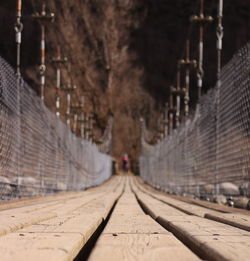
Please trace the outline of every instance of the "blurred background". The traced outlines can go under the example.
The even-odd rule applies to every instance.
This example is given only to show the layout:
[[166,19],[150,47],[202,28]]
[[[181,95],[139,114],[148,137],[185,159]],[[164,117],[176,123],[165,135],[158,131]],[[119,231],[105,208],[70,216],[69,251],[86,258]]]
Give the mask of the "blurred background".
[[[162,0],[50,0],[45,2],[47,10],[55,13],[55,21],[46,26],[46,59],[47,69],[46,76],[45,101],[50,110],[55,111],[55,97],[56,75],[55,66],[51,61],[56,55],[57,46],[60,46],[63,54],[70,61],[63,67],[62,78],[65,85],[70,81],[79,87],[73,96],[73,102],[78,102],[78,98],[84,94],[86,100],[86,112],[93,113],[94,121],[94,135],[96,140],[103,135],[110,114],[114,115],[113,144],[112,156],[120,158],[124,153],[128,153],[130,158],[136,159],[140,152],[140,125],[139,120],[142,116],[151,135],[153,143],[156,138],[159,126],[159,119],[162,114],[165,102],[168,101],[170,85],[175,84],[177,60],[183,58],[185,42],[190,27],[189,20],[190,16],[198,13],[199,7],[198,1],[182,0],[167,1]],[[23,21],[24,25],[21,64],[21,69],[25,79],[39,94],[39,79],[38,68],[40,60],[40,26],[30,15],[41,11],[43,0],[23,0]],[[224,16],[223,20],[224,34],[222,64],[228,62],[234,53],[250,39],[250,2],[246,0],[227,0],[224,4]],[[15,35],[14,30],[16,1],[1,0],[0,9],[0,55],[15,66]],[[205,27],[204,54],[204,68],[205,72],[203,93],[215,85],[216,77],[216,21]],[[191,58],[197,59],[197,48],[198,28],[193,26],[191,36]],[[216,18],[217,14],[217,0],[205,1],[205,13]],[[197,91],[195,77],[191,75],[191,107],[195,108]],[[66,95],[62,100],[62,112],[66,110]]]

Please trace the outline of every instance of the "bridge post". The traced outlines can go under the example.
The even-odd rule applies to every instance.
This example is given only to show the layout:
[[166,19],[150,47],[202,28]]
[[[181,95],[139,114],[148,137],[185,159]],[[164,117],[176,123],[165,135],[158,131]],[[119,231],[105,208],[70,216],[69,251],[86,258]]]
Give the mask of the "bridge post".
[[56,57],[52,58],[52,64],[53,62],[56,66],[56,114],[59,119],[60,116],[60,98],[61,80],[61,65],[67,63],[67,57],[62,57],[61,53],[61,49],[59,45],[57,47],[57,53]]
[[33,18],[37,20],[40,24],[41,30],[41,57],[39,69],[40,77],[40,85],[41,91],[40,89],[41,95],[41,100],[44,101],[44,96],[45,78],[46,66],[45,62],[46,54],[46,43],[45,45],[46,39],[45,26],[47,22],[53,22],[54,20],[54,13],[47,13],[46,11],[46,7],[45,3],[43,3],[41,13],[36,13],[32,15]]
[[180,76],[181,70],[180,72],[180,68],[179,64],[177,69],[176,88],[176,120],[175,118],[176,123],[175,124],[176,128],[178,128],[180,123],[180,82],[181,78],[180,80],[181,74]]
[[77,134],[77,125],[78,117],[78,113],[74,113],[73,118],[73,132],[76,136]]
[[90,115],[91,114],[87,113],[86,120],[86,127],[85,132],[86,130],[86,140],[88,140],[89,142],[90,138]]
[[[198,97],[198,102],[196,110],[196,114],[195,118],[197,119],[197,141],[199,144],[200,134],[200,100],[202,91],[203,83],[204,71],[203,67],[204,45],[204,29],[205,25],[212,22],[213,18],[210,16],[204,16],[204,1],[206,0],[200,0],[200,10],[199,15],[195,15],[191,16],[190,21],[199,25],[199,51],[197,69],[196,73],[197,77]],[[197,150],[197,151],[194,163],[193,169],[193,173],[196,183],[197,193],[199,196],[199,181],[198,183],[199,170],[197,166],[199,166],[199,158],[200,146],[198,143]]]
[[190,98],[189,94],[190,82],[190,72],[191,68],[196,68],[197,64],[197,61],[195,60],[190,60],[190,41],[188,38],[186,41],[185,55],[185,59],[181,60],[179,60],[179,63],[180,67],[185,67],[185,87],[183,88],[184,96],[184,102],[185,110],[184,108],[185,113],[185,117],[187,117],[189,114],[189,104]]
[[[190,82],[190,71],[191,69],[196,67],[197,65],[197,61],[195,60],[191,60],[190,57],[190,42],[189,37],[186,41],[185,46],[185,59],[179,60],[179,65],[180,67],[184,67],[185,73],[185,85],[182,89],[184,97],[184,107],[185,123],[184,142],[184,146],[183,144],[185,163],[186,161],[186,156],[187,158],[189,154],[188,147],[188,124],[189,118],[188,120],[189,110],[189,106],[190,98],[189,94]],[[189,174],[187,183],[185,187],[185,192],[190,194],[191,178]],[[183,170],[186,171],[186,170],[187,169]]]
[[67,101],[66,116],[66,122],[68,127],[70,128],[71,121],[70,118],[71,101],[71,95],[76,89],[77,88],[76,85],[74,85],[72,86],[70,79],[66,87],[63,87],[62,89],[66,94]]
[[175,109],[173,103],[173,91],[174,87],[171,86],[170,89],[169,104],[169,127],[168,125],[169,134],[171,137],[173,130],[174,126],[173,125],[174,117]]
[[181,102],[181,96],[185,94],[184,90],[181,87],[181,76],[180,65],[178,62],[177,73],[176,84],[176,88],[172,87],[171,90],[170,89],[172,95],[175,95],[176,99],[176,107],[174,108],[175,116],[175,128],[178,128],[180,124],[180,117],[181,105],[180,100]]
[[16,21],[15,25],[16,39],[17,50],[16,57],[16,72],[19,82],[21,77],[20,67],[21,59],[20,60],[21,52],[21,47],[22,35],[23,25],[21,21],[22,13],[22,0],[17,0],[17,6]]
[[[140,133],[140,141],[141,149],[140,147],[141,151],[143,150],[144,138],[144,120],[141,116],[139,119]],[[167,116],[168,118],[168,115]]]
[[218,162],[219,140],[219,109],[220,99],[221,79],[221,59],[223,40],[223,35],[224,35],[222,23],[223,15],[223,0],[218,0],[218,6],[217,27],[216,33],[217,39],[217,75],[216,96],[216,141],[215,162],[215,171],[216,187],[215,191],[218,196],[219,192],[219,184],[218,179],[219,175]]
[[80,119],[78,119],[78,123],[80,123],[80,130],[81,138],[84,139],[85,139],[85,122],[86,124],[85,118],[85,114],[83,108],[84,110],[84,95],[83,97],[82,95],[81,100],[80,102],[83,109],[81,111],[80,115]]
[[198,16],[196,15],[191,16],[190,20],[192,21],[190,22],[195,22],[199,24],[199,56],[198,61],[197,76],[198,96],[198,102],[199,102],[201,95],[201,89],[202,91],[204,73],[203,66],[203,62],[204,48],[203,50],[204,45],[203,40],[204,42],[204,28],[205,24],[206,24],[213,21],[213,18],[210,16],[204,16],[204,0],[200,0],[200,12]]
[[93,115],[92,117],[91,113],[87,113],[86,116],[86,126],[85,130],[86,140],[90,141],[91,143],[93,140]]
[[[16,22],[14,26],[15,31],[16,35],[16,74],[17,78],[16,81],[17,87],[16,85],[17,91],[17,108],[18,112],[17,119],[17,145],[19,150],[17,153],[17,177],[21,176],[20,175],[21,171],[21,158],[20,156],[21,146],[21,103],[20,99],[21,93],[21,81],[22,81],[20,68],[21,62],[21,49],[22,35],[23,25],[21,21],[22,15],[22,0],[17,0],[16,13]],[[19,177],[17,186],[19,186],[20,181]]]
[[93,123],[94,118],[92,112],[90,115],[90,124],[89,122],[90,130],[90,142],[93,143],[94,138],[93,125],[94,121]]
[[70,114],[71,112],[71,116],[73,116],[73,121],[72,132],[76,134],[74,135],[77,135],[77,126],[79,121],[78,119],[78,115],[79,111],[83,109],[83,104],[81,102],[77,102],[77,103],[70,106],[71,109]]
[[168,104],[166,101],[164,111],[164,137],[167,137],[168,133]]

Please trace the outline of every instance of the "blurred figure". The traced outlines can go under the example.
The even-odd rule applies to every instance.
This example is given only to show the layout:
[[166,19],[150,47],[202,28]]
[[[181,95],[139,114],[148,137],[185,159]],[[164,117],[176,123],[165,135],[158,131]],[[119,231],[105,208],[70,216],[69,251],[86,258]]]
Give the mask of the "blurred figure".
[[122,169],[124,172],[128,172],[129,168],[129,159],[127,154],[124,154],[123,158],[122,156]]

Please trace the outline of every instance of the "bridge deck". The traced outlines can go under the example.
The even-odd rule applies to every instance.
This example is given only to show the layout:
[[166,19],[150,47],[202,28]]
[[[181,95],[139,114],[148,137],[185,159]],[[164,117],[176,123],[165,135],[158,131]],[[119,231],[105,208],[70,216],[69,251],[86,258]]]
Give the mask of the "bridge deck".
[[2,204],[0,206],[0,248],[1,260],[45,260],[86,260],[90,252],[89,260],[163,260],[167,257],[171,260],[249,260],[250,252],[250,217],[247,211],[240,213],[235,213],[233,208],[211,209],[174,198],[159,192],[144,184],[139,178],[117,176],[102,185],[82,192],[71,192],[58,195]]

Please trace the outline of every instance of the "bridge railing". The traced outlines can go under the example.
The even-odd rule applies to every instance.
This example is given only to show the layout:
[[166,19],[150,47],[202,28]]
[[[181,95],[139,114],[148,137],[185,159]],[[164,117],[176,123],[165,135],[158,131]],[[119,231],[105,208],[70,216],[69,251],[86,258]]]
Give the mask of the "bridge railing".
[[200,102],[195,111],[191,116],[183,121],[178,129],[174,130],[172,135],[167,137],[156,145],[152,146],[146,146],[142,144],[142,154],[140,158],[140,169],[143,179],[147,182],[168,192],[182,194],[182,193],[202,195],[224,194],[235,195],[242,194],[250,197],[250,87],[250,43],[237,52],[230,62],[223,68],[221,76],[221,85],[218,85],[201,98]]
[[84,140],[75,136],[64,123],[59,120],[54,113],[49,110],[31,88],[23,80],[18,87],[16,74],[12,68],[4,59],[0,58],[0,200],[27,196],[42,195],[59,191],[72,190],[78,190],[99,184],[110,177],[111,173],[111,157],[105,154],[100,152],[97,146],[89,141]]

